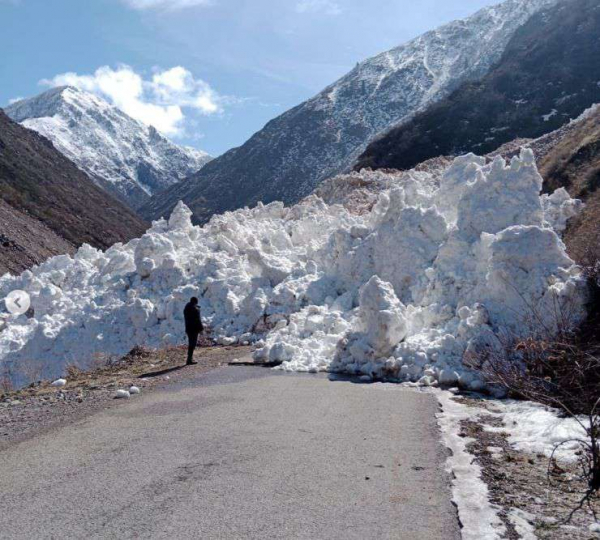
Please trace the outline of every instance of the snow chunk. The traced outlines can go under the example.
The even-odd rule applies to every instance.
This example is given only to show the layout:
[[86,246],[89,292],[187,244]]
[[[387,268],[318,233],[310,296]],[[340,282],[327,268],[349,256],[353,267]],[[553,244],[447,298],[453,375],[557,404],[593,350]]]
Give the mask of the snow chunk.
[[564,188],[559,188],[552,195],[544,194],[541,197],[544,210],[544,217],[548,227],[559,233],[563,233],[566,228],[568,220],[578,214],[583,209],[583,202],[577,199],[572,199]]
[[170,230],[175,231],[179,230],[185,232],[191,231],[193,227],[191,219],[193,214],[189,208],[181,201],[179,201],[172,213],[172,214],[168,222],[169,228]]

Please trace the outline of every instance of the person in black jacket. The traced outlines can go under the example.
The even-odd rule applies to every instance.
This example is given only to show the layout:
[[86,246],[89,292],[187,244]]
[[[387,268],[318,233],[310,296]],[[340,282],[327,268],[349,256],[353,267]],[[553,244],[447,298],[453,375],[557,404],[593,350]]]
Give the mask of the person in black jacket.
[[196,349],[199,334],[204,330],[203,324],[202,323],[200,309],[198,304],[198,300],[196,297],[192,297],[190,301],[184,308],[185,330],[188,337],[188,350],[187,365],[198,364],[193,359],[194,350]]

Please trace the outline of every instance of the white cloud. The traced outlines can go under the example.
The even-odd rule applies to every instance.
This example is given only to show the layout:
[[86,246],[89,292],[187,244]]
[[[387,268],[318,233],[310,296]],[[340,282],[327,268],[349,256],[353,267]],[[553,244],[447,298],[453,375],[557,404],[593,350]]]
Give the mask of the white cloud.
[[[9,105],[11,105],[18,102],[23,100],[25,98],[21,96],[20,96],[18,97],[13,98],[8,100]],[[0,0],[1,1],[3,0]]]
[[132,117],[154,127],[166,135],[184,135],[185,113],[186,108],[208,116],[222,111],[221,104],[226,100],[217,94],[205,81],[196,78],[184,67],[179,66],[166,70],[155,72],[149,80],[145,80],[129,66],[122,65],[114,69],[108,66],[99,67],[93,75],[81,75],[71,72],[58,75],[51,79],[39,82],[47,86],[73,86],[100,95]]
[[327,15],[338,15],[342,13],[341,7],[337,1],[333,0],[300,0],[296,5],[296,11],[299,13],[323,13]]
[[131,8],[140,10],[151,9],[155,9],[176,10],[199,6],[207,6],[212,4],[212,0],[121,0]]

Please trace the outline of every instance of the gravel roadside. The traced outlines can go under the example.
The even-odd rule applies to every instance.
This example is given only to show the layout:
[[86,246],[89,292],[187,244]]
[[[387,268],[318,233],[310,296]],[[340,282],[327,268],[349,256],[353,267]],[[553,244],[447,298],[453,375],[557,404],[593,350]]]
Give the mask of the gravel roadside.
[[62,387],[52,387],[50,381],[41,381],[18,391],[6,391],[0,394],[0,452],[14,444],[82,419],[104,409],[118,406],[123,400],[114,399],[117,389],[127,389],[133,385],[145,392],[162,388],[188,377],[191,372],[198,374],[212,370],[237,359],[248,357],[251,347],[204,347],[196,351],[197,365],[185,367],[186,347],[175,347],[160,350],[135,349],[126,356],[94,370],[85,372],[71,368],[66,376],[67,384]]

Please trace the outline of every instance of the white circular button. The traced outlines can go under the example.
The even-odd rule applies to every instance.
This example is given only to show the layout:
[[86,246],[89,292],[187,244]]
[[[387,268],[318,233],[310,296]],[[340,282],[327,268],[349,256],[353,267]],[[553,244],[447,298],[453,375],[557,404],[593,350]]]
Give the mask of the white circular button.
[[14,315],[21,315],[26,313],[29,309],[31,304],[31,300],[29,295],[27,292],[20,290],[15,290],[8,294],[5,300],[6,307],[9,312]]

